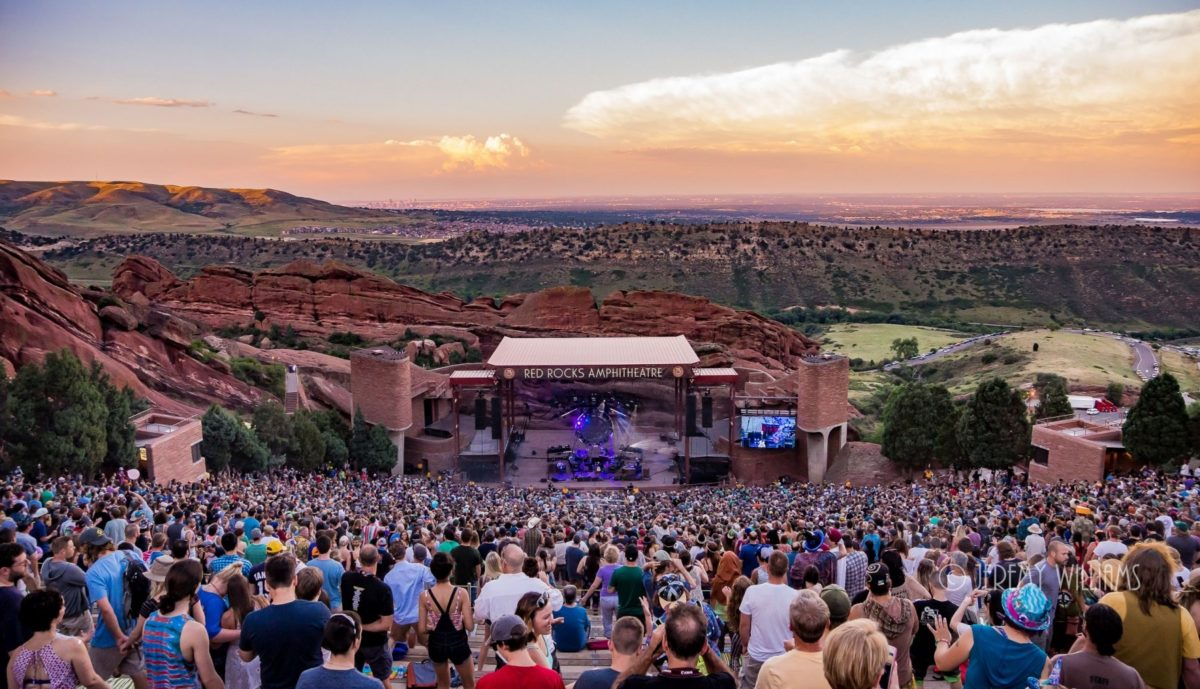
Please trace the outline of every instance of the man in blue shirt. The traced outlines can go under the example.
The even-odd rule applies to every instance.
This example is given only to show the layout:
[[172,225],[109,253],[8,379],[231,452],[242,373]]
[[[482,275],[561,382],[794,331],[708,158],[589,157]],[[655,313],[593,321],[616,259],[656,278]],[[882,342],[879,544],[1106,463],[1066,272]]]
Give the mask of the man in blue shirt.
[[585,649],[590,635],[590,621],[586,610],[576,605],[579,590],[573,585],[568,585],[563,590],[563,606],[553,613],[555,619],[563,621],[555,624],[552,630],[553,641],[558,650],[566,652],[578,652]]
[[91,562],[85,576],[89,598],[98,609],[100,621],[89,647],[89,654],[96,672],[104,679],[123,674],[130,676],[138,689],[145,689],[147,682],[143,667],[143,658],[140,648],[132,644],[128,635],[136,622],[126,608],[124,574],[129,561],[125,553],[116,551],[112,540],[100,529],[93,527],[85,530],[79,538],[84,548],[85,561]]
[[225,553],[210,562],[210,573],[215,574],[223,570],[232,564],[241,564],[243,576],[249,577],[252,566],[250,562],[237,553],[237,549],[241,546],[235,533],[227,532],[221,535],[220,544]]
[[384,582],[391,590],[394,606],[392,637],[395,641],[407,643],[409,630],[415,629],[419,614],[419,597],[421,592],[435,584],[436,580],[429,569],[423,564],[428,554],[427,549],[423,544],[418,543],[413,548],[415,562],[407,562],[401,557],[397,557],[397,563],[386,575]]
[[756,532],[750,531],[746,541],[741,547],[739,551],[739,557],[742,563],[742,575],[749,577],[758,565],[758,554],[760,546]]
[[317,557],[309,561],[308,565],[321,571],[324,579],[323,584],[323,589],[329,597],[331,610],[338,611],[342,609],[341,582],[345,570],[342,564],[331,559],[330,554],[332,547],[332,539],[327,535],[321,534],[317,539]]

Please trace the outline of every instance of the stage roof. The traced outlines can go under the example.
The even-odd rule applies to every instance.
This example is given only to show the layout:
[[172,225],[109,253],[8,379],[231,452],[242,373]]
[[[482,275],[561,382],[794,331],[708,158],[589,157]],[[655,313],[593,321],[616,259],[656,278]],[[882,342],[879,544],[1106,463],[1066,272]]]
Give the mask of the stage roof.
[[569,366],[588,367],[639,366],[695,366],[700,360],[683,335],[672,337],[519,338],[505,337],[488,360],[488,365],[495,368]]

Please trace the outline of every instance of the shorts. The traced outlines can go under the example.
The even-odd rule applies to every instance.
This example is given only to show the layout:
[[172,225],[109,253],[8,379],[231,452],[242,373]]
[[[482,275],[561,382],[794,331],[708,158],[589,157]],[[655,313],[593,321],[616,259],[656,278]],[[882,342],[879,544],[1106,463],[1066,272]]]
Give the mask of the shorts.
[[430,660],[435,663],[444,663],[448,662],[453,665],[459,665],[470,659],[472,654],[465,632],[461,631],[452,634],[430,633],[428,641],[427,650]]
[[392,670],[392,658],[386,644],[380,646],[362,647],[355,653],[355,669],[361,672],[364,666],[370,667],[372,677],[383,681],[390,677]]
[[101,678],[106,680],[111,677],[123,675],[133,676],[143,674],[144,670],[144,664],[141,647],[135,647],[123,656],[118,647],[100,648],[90,646],[88,650],[92,664],[96,672]]
[[58,631],[64,635],[79,638],[88,638],[95,631],[95,621],[91,614],[85,611],[77,616],[66,618],[59,624]]

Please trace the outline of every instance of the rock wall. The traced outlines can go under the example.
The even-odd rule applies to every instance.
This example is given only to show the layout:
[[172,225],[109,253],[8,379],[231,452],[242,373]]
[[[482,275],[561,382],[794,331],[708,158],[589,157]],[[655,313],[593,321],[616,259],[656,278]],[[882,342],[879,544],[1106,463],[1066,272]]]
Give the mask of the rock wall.
[[292,327],[299,335],[321,337],[340,331],[352,332],[373,341],[398,339],[410,327],[421,332],[472,333],[487,355],[503,336],[636,335],[684,335],[695,345],[706,344],[705,365],[749,364],[775,371],[795,369],[799,357],[819,351],[818,343],[760,315],[715,304],[703,298],[658,291],[613,292],[598,304],[588,288],[563,286],[507,297],[498,304],[485,298],[466,303],[451,294],[430,294],[339,263],[296,262],[280,268],[253,272],[229,266],[208,266],[189,281],[182,281],[152,259],[136,256],[123,261],[114,272],[113,291],[127,301],[152,304],[213,328],[251,324],[258,312],[265,316],[260,327]]

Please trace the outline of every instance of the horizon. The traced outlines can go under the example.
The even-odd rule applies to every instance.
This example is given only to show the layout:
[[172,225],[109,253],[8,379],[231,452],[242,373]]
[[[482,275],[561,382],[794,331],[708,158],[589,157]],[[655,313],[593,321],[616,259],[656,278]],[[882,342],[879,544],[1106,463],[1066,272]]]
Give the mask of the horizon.
[[231,2],[152,8],[122,2],[98,5],[0,0],[0,59],[11,68],[0,80],[0,177],[23,180],[126,180],[185,186],[271,188],[334,202],[484,203],[663,197],[1042,196],[1198,195],[1200,183],[1200,9],[1185,1],[1020,3],[966,7],[947,1],[903,7],[876,0],[851,7],[805,6],[779,2],[733,8],[714,2],[549,7],[535,2],[358,5],[334,10],[315,2],[246,6]]

